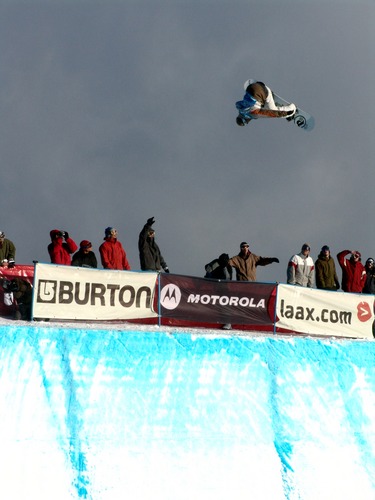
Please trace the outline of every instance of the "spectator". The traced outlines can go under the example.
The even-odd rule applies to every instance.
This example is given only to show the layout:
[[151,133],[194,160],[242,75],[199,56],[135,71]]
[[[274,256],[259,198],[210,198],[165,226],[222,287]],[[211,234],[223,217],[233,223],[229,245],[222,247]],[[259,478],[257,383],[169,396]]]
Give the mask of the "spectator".
[[74,254],[71,265],[74,266],[90,268],[97,268],[97,259],[94,252],[92,250],[92,246],[91,242],[87,240],[80,241],[80,247],[78,251]]
[[231,280],[233,272],[232,268],[229,264],[229,255],[224,253],[212,261],[205,266],[206,273],[205,278],[208,278],[220,280]]
[[[232,268],[229,264],[229,254],[222,253],[218,258],[213,260],[205,266],[206,273],[205,278],[209,278],[219,280],[232,280],[232,276],[233,272]],[[232,327],[231,323],[225,323],[222,328],[225,330],[230,330]]]
[[306,243],[302,245],[301,252],[292,256],[289,261],[287,269],[287,283],[290,284],[306,287],[313,288],[314,284],[315,275],[314,262],[310,255],[310,245]]
[[371,294],[375,295],[375,262],[373,258],[368,258],[365,264],[366,276],[365,284],[363,289],[363,293]]
[[[51,242],[48,246],[48,251],[51,259],[51,263],[55,264],[64,265],[71,265],[71,256],[78,248],[76,244],[69,236],[68,232],[55,229],[50,232]],[[62,240],[65,239],[65,242]]]
[[17,320],[21,319],[27,321],[31,320],[32,289],[31,284],[27,281],[18,277],[11,280],[4,279],[0,282],[4,290],[4,300],[7,295],[8,301],[7,306],[12,302],[16,307],[14,315],[15,319]]
[[329,290],[336,290],[340,288],[338,277],[337,277],[334,259],[330,256],[330,250],[328,246],[324,245],[321,249],[321,251],[315,263],[316,281],[316,286],[318,289]]
[[275,258],[262,257],[254,254],[249,251],[249,244],[243,241],[240,246],[240,253],[237,255],[229,259],[229,264],[236,269],[236,276],[238,281],[256,281],[256,266],[265,266],[270,264],[274,262],[279,263],[279,259]]
[[139,250],[140,266],[143,271],[161,271],[162,268],[167,273],[169,273],[169,269],[165,261],[155,240],[155,232],[152,226],[155,222],[154,217],[150,217],[147,221],[139,235],[138,246]]
[[[364,287],[366,280],[366,271],[361,261],[361,253],[356,250],[352,251],[348,250],[342,250],[337,256],[338,261],[340,266],[342,270],[342,290],[346,292],[361,293]],[[348,254],[352,254],[349,259],[345,258]]]
[[107,227],[105,230],[105,234],[104,241],[99,248],[101,259],[102,265],[104,269],[123,270],[131,270],[130,266],[127,259],[126,253],[121,243],[117,240],[118,233],[116,229],[112,227]]
[[15,257],[16,249],[14,243],[10,240],[5,237],[5,233],[2,231],[0,231],[0,266],[10,268],[14,267],[15,263]]

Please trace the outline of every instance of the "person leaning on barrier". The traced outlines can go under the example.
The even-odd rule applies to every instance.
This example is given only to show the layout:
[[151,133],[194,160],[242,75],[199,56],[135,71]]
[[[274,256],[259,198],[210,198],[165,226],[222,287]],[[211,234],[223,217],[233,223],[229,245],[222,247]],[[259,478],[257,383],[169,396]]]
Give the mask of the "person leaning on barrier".
[[232,280],[233,269],[229,264],[229,255],[224,253],[206,265],[205,268],[206,273],[204,278],[208,278],[220,280]]
[[279,263],[279,259],[277,258],[262,257],[252,253],[249,249],[249,244],[246,242],[242,242],[240,245],[240,250],[239,254],[229,259],[229,264],[236,269],[236,273],[237,281],[256,281],[256,266],[265,266],[275,262],[275,263]]
[[[229,255],[224,253],[206,265],[205,268],[206,271],[205,278],[220,280],[232,280],[233,270],[229,263]],[[225,323],[222,328],[225,330],[230,330],[232,327],[231,323]]]
[[306,243],[302,245],[301,252],[292,256],[288,262],[287,273],[287,283],[290,284],[306,287],[313,288],[315,279],[315,268],[313,259],[310,256],[310,245]]

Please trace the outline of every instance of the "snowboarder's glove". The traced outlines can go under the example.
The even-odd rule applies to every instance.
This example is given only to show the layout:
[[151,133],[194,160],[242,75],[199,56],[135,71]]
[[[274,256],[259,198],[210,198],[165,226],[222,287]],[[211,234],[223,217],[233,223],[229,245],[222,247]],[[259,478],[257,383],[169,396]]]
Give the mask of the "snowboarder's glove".
[[147,225],[152,226],[155,222],[155,218],[153,217],[149,218],[147,221]]
[[14,259],[9,259],[8,264],[8,268],[14,268],[15,264],[15,263]]
[[278,263],[279,263],[279,259],[277,258],[271,258],[271,262]]
[[163,270],[167,273],[170,273],[169,268],[167,267]]
[[66,241],[69,237],[69,233],[65,231],[63,231],[63,236]]

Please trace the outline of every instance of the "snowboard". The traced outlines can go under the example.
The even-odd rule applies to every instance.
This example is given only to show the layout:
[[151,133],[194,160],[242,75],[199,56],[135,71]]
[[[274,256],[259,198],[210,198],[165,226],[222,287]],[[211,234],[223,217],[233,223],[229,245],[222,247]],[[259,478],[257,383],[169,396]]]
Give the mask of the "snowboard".
[[[297,106],[297,110],[293,117],[286,120],[293,122],[300,128],[306,131],[310,131],[314,128],[315,120],[313,116]],[[290,103],[273,92],[274,100],[276,104],[281,105],[289,105]]]

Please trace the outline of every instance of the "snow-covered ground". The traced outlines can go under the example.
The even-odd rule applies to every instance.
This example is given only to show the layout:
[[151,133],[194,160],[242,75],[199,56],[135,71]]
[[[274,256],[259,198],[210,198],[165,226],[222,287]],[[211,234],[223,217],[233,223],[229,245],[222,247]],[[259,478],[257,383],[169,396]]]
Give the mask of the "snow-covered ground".
[[196,498],[207,500],[234,499],[375,499],[375,355],[373,342],[299,337],[281,337],[258,333],[162,327],[124,323],[98,324],[78,322],[24,322],[4,319],[0,319],[0,406],[1,410],[0,453],[0,492],[3,499],[62,500],[84,498],[99,500],[141,499],[182,500]]

